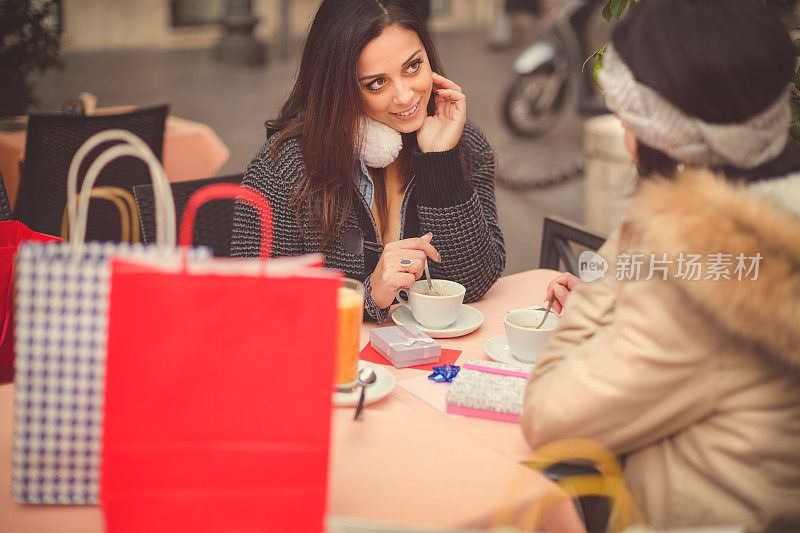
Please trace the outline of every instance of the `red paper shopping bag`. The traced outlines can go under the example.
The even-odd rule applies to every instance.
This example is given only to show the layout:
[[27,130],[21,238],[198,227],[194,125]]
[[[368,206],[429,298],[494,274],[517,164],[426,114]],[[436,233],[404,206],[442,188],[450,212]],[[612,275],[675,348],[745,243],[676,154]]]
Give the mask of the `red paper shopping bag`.
[[[341,274],[309,266],[296,258],[268,261],[207,260],[201,264],[155,265],[117,259],[112,266],[100,499],[109,532],[319,532],[323,530],[327,475],[334,353],[336,345],[336,306]],[[234,189],[251,201],[257,195],[266,213],[266,202],[252,190],[214,185],[196,194],[204,199]],[[187,204],[186,224],[198,202]],[[184,225],[181,232],[182,244],[192,233]],[[262,255],[269,257],[269,237],[262,247]]]
[[0,335],[0,384],[13,381],[14,348],[13,291],[13,265],[19,244],[24,241],[46,242],[62,240],[60,238],[36,232],[30,229],[19,221],[14,220],[10,221],[0,221],[0,324],[2,328]]

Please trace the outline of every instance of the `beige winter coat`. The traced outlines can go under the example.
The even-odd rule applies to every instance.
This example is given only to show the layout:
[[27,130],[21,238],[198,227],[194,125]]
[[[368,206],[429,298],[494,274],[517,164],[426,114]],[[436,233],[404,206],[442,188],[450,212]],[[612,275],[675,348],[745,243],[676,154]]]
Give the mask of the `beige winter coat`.
[[[579,286],[568,298],[560,326],[542,352],[527,389],[521,425],[531,447],[573,436],[601,441],[624,459],[624,479],[643,507],[649,524],[658,527],[692,525],[743,524],[751,531],[800,531],[800,177],[781,178],[745,190],[699,172],[688,172],[674,181],[653,180],[639,190],[627,221],[599,252],[610,262],[606,278]],[[702,254],[703,279],[711,262],[708,254],[732,254],[728,280],[682,280],[676,275],[678,254]],[[674,259],[666,281],[658,270],[648,282],[649,260],[643,264],[640,281],[616,280],[618,254],[636,252]],[[735,270],[738,255],[753,256],[761,254],[757,279],[752,271],[739,282]]]

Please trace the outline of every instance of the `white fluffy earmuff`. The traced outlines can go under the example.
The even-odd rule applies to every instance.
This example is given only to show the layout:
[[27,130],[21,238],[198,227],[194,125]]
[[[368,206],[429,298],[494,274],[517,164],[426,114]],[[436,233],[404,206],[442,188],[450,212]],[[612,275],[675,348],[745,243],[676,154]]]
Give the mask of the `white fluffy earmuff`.
[[397,158],[402,148],[402,137],[400,133],[392,128],[365,115],[360,119],[359,142],[357,147],[360,151],[360,155],[366,165],[373,168],[385,168]]

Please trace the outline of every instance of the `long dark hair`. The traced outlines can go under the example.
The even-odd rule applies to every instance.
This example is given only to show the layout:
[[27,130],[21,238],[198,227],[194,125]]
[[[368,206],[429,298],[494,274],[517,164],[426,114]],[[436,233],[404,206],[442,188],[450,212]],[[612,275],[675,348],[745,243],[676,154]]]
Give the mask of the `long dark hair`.
[[[322,249],[332,242],[353,207],[353,178],[358,167],[356,148],[359,118],[364,114],[363,97],[357,78],[357,62],[364,47],[390,26],[395,25],[416,32],[425,48],[432,70],[444,74],[431,36],[414,2],[410,0],[323,0],[316,13],[305,42],[296,84],[272,126],[281,130],[271,147],[271,158],[276,158],[280,146],[291,138],[298,138],[303,152],[303,160],[307,176],[292,200],[300,230],[300,210],[308,209],[313,221],[322,227]],[[415,143],[415,135],[404,135],[404,148],[400,156],[400,172],[406,184],[410,178],[410,146]],[[377,201],[383,203],[385,213],[385,192],[382,179],[375,179]],[[434,98],[428,102],[428,115],[435,111]]]
[[[787,31],[780,21],[756,0],[648,0],[632,6],[630,16],[623,19],[615,28],[612,39],[615,49],[639,82],[649,87],[687,114],[707,122],[720,124],[742,122],[765,110],[777,100],[786,89],[794,73],[795,49]],[[731,179],[753,180],[783,175],[800,168],[800,160],[795,149],[791,148],[776,158],[752,169],[724,167],[715,169]],[[638,165],[643,176],[655,174],[673,176],[679,163],[655,147],[638,142]]]

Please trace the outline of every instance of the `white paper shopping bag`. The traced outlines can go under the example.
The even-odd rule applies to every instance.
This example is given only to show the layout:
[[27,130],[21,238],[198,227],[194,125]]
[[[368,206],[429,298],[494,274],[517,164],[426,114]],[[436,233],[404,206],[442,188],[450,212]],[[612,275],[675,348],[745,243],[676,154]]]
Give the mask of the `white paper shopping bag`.
[[[124,130],[109,130],[90,137],[75,156],[69,169],[67,206],[71,241],[45,244],[24,243],[20,246],[15,273],[16,295],[16,387],[13,462],[13,497],[18,502],[52,504],[97,504],[107,336],[110,263],[112,257],[163,257],[177,254],[174,204],[163,169],[155,156],[141,139]],[[157,239],[156,245],[84,242],[91,188],[104,164],[123,156],[139,157],[148,164],[155,191]],[[82,159],[96,146],[107,141],[124,141],[102,152],[89,168],[76,203],[77,175]],[[196,257],[211,255],[208,250],[190,252]]]

